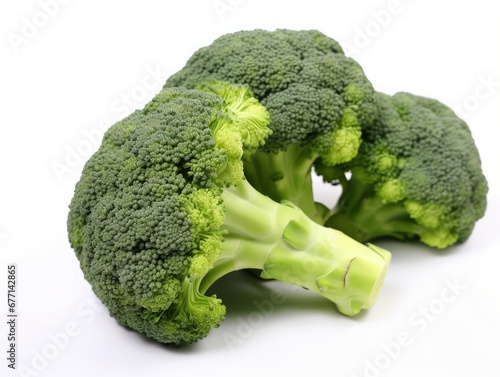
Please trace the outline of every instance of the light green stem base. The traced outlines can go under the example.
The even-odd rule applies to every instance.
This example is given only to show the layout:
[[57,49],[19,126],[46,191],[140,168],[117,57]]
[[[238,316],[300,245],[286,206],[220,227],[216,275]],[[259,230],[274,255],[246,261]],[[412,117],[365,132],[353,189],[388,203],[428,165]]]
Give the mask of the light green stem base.
[[335,303],[340,312],[347,315],[355,315],[362,309],[371,307],[375,301],[384,278],[390,261],[390,253],[373,245],[362,245],[339,231],[321,226],[310,219],[304,212],[294,205],[286,202],[279,204],[255,190],[248,182],[244,181],[237,186],[225,189],[222,196],[226,209],[225,221],[222,228],[225,233],[222,255],[203,279],[200,288],[202,292],[209,288],[211,284],[227,273],[242,269],[260,269],[262,278],[271,278],[303,287],[316,292]]

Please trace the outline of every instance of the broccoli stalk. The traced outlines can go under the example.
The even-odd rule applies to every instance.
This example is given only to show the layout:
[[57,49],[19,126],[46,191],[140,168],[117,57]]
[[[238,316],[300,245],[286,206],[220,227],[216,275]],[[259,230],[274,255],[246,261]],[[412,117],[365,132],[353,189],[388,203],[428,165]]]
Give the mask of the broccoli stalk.
[[349,181],[343,179],[342,184],[343,191],[333,211],[333,213],[327,220],[324,225],[341,231],[359,241],[365,243],[369,241],[383,237],[390,237],[401,240],[419,237],[424,233],[425,229],[414,221],[401,203],[386,203],[379,197],[375,195],[373,185],[364,183],[353,176]]
[[222,197],[225,208],[225,219],[221,228],[224,239],[221,254],[201,281],[200,291],[205,292],[217,280],[228,273],[242,269],[255,269],[262,270],[261,277],[275,279],[300,286],[316,292],[335,303],[340,312],[347,315],[355,315],[362,309],[371,307],[376,298],[390,261],[390,253],[374,245],[362,245],[339,231],[323,227],[311,220],[305,213],[290,202],[277,203],[257,191],[246,181],[242,181],[237,186],[224,189]]
[[318,153],[309,148],[302,147],[297,144],[292,144],[286,151],[282,151],[275,153],[266,153],[259,151],[254,154],[249,161],[244,162],[245,176],[256,190],[267,195],[272,199],[278,202],[285,200],[291,201],[304,211],[309,217],[318,223],[324,223],[324,214],[329,210],[322,205],[314,202],[312,186],[311,170],[314,160],[319,156]]

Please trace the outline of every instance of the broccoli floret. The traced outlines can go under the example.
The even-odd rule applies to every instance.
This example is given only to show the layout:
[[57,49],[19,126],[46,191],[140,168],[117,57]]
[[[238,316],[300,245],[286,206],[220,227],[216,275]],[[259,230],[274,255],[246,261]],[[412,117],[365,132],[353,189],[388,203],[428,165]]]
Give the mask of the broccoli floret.
[[324,224],[341,230],[363,243],[381,237],[393,237],[399,239],[418,239],[429,246],[442,249],[466,240],[471,233],[476,221],[484,215],[486,205],[487,183],[482,172],[480,158],[467,124],[455,115],[452,110],[436,100],[405,93],[398,93],[392,96],[377,93],[376,98],[379,115],[375,122],[364,130],[363,141],[358,156],[344,168],[352,173],[349,179],[336,169],[325,166],[317,168],[326,180],[342,182],[343,192],[333,214]]
[[86,278],[99,298],[119,322],[163,343],[191,343],[203,338],[224,319],[226,308],[215,295],[205,295],[211,285],[229,272],[242,269],[260,269],[264,278],[272,278],[298,285],[316,292],[334,302],[341,313],[353,315],[373,304],[385,274],[390,258],[389,252],[372,245],[363,245],[337,231],[318,225],[291,203],[278,203],[256,191],[243,176],[243,163],[270,135],[268,112],[246,86],[215,84],[205,86],[205,91],[176,88],[163,90],[142,110],[135,112],[108,130],[99,149],[86,164],[70,205],[68,220],[69,239]]
[[218,81],[248,85],[270,114],[270,128],[273,132],[266,142],[252,158],[245,162],[245,176],[256,189],[277,201],[289,200],[296,204],[315,220],[321,222],[328,211],[321,205],[314,202],[312,188],[311,169],[315,161],[321,157],[322,163],[333,166],[350,161],[357,155],[363,128],[372,121],[375,113],[373,88],[360,67],[354,60],[345,56],[341,47],[336,41],[317,31],[278,30],[274,31],[252,30],[223,35],[210,45],[199,50],[191,57],[184,68],[167,80],[166,87],[183,86],[189,88],[197,88],[205,82]]

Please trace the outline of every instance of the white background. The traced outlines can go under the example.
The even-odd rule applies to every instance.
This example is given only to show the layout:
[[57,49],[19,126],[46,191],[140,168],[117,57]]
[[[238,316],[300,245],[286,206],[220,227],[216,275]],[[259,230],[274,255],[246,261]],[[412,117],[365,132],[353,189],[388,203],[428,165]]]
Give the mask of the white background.
[[[387,376],[497,376],[500,329],[499,176],[498,172],[500,75],[498,11],[495,0],[453,1],[408,0],[352,1],[266,1],[262,0],[148,1],[7,1],[0,6],[1,165],[0,250],[0,376],[159,376],[172,375],[203,376],[255,375]],[[224,33],[253,28],[317,29],[338,40],[350,55],[359,61],[377,90],[388,93],[407,91],[436,98],[455,109],[468,121],[479,149],[490,186],[487,213],[466,243],[440,253],[422,246],[383,241],[381,245],[393,251],[393,262],[375,307],[354,319],[338,315],[332,304],[313,294],[275,283],[254,286],[253,279],[245,275],[229,277],[216,287],[228,308],[227,319],[203,341],[189,348],[165,347],[119,326],[95,300],[66,238],[67,207],[85,160],[97,148],[100,131],[146,103],[161,87],[166,78],[181,68],[192,53]],[[7,369],[6,264],[18,263],[18,371]],[[331,194],[317,182],[317,200],[331,200]]]

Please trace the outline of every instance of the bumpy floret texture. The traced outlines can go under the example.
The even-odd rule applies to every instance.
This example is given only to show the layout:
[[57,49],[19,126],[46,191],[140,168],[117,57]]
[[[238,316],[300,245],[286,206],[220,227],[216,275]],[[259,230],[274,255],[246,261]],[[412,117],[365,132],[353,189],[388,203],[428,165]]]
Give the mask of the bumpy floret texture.
[[273,132],[262,149],[268,153],[287,149],[289,145],[296,143],[310,146],[323,158],[323,162],[332,165],[348,161],[355,157],[361,141],[361,130],[374,116],[373,89],[359,65],[353,60],[345,56],[339,44],[334,40],[317,31],[278,30],[274,31],[252,30],[223,35],[208,46],[197,51],[189,60],[183,69],[167,80],[166,87],[182,86],[194,88],[207,81],[222,81],[248,85],[256,97],[268,109],[270,116],[270,127]]
[[[396,203],[420,226],[415,233],[419,236],[421,241],[433,247],[444,248],[467,239],[471,232],[476,221],[483,216],[486,205],[487,182],[482,172],[480,158],[470,131],[466,123],[455,115],[452,110],[436,100],[405,93],[399,93],[391,97],[383,94],[377,94],[376,99],[379,115],[376,121],[364,130],[363,141],[358,157],[346,166],[345,170],[352,169],[352,181],[372,185],[376,196],[388,207]],[[345,186],[347,190],[356,190],[355,184]]]
[[[224,318],[225,308],[217,298],[204,296],[197,291],[196,276],[203,275],[220,252],[221,235],[219,230],[224,218],[220,195],[223,186],[242,179],[241,159],[243,152],[242,135],[232,124],[222,99],[209,93],[184,89],[163,90],[141,111],[137,111],[111,127],[105,135],[102,146],[86,164],[71,203],[68,224],[70,242],[80,261],[85,277],[91,284],[96,294],[120,322],[162,342],[173,343],[196,341],[204,336]],[[240,163],[240,169],[232,169]]]

